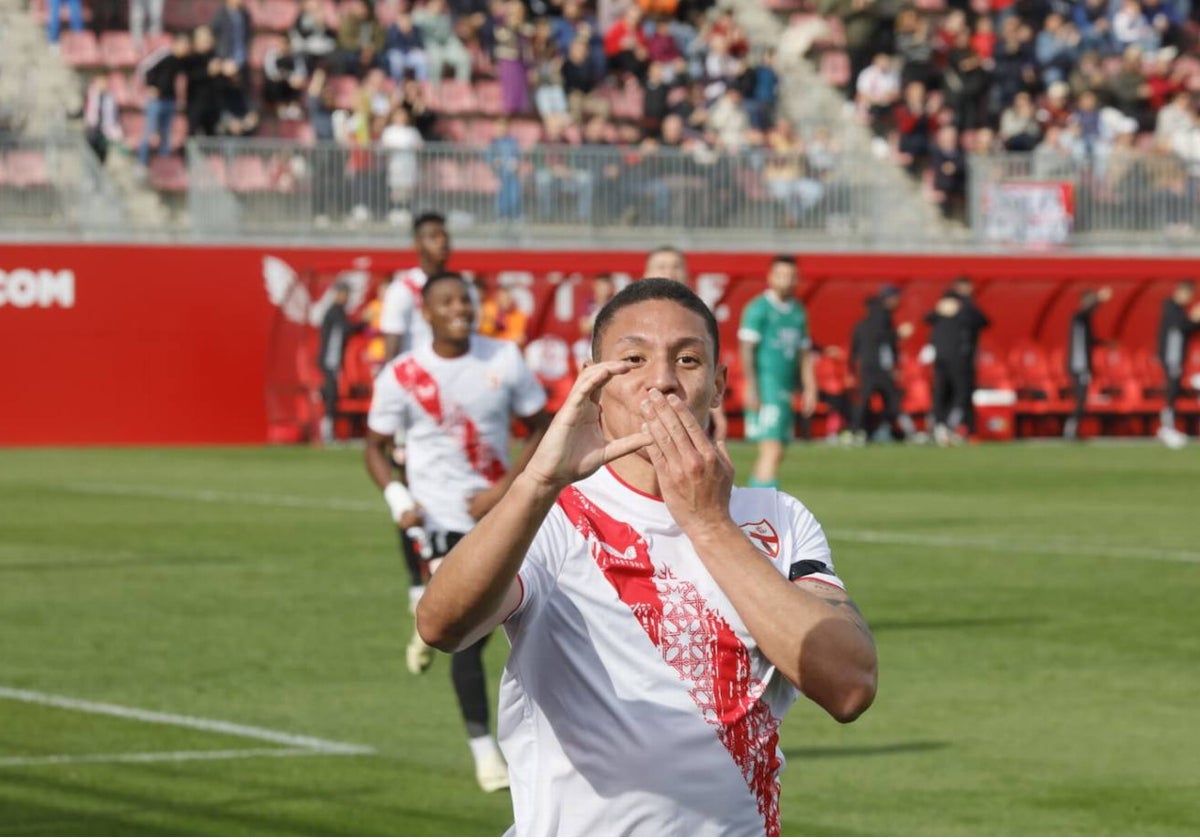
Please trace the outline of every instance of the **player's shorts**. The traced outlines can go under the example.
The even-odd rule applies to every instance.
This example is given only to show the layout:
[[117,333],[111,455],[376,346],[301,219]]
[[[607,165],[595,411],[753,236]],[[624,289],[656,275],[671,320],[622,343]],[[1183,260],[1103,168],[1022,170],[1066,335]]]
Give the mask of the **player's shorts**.
[[777,393],[763,398],[758,411],[747,411],[745,418],[747,439],[755,442],[770,441],[778,441],[786,443],[792,440],[794,435],[794,414],[790,392],[780,388]]

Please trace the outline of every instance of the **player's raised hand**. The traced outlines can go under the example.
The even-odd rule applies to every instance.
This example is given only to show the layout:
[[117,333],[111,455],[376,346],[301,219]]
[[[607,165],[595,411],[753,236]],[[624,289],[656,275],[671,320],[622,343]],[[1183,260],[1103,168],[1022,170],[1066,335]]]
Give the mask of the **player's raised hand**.
[[735,470],[725,447],[723,430],[719,429],[711,440],[701,427],[686,404],[675,394],[664,395],[655,388],[641,406],[646,431],[654,442],[647,449],[656,473],[664,502],[685,533],[692,528],[722,523],[729,518],[729,504]]
[[603,465],[633,452],[649,444],[651,439],[647,433],[636,433],[612,441],[607,438],[601,426],[599,408],[597,404],[599,392],[612,378],[629,372],[634,366],[625,361],[609,361],[591,364],[581,372],[561,408],[555,416],[524,471],[548,485],[564,487],[593,473]]

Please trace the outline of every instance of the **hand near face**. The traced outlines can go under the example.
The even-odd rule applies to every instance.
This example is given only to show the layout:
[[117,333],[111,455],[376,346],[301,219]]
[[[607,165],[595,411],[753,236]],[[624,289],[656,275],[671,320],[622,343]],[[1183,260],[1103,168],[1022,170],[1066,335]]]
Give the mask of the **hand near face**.
[[729,504],[733,483],[734,469],[722,435],[711,441],[685,403],[674,394],[664,395],[656,389],[651,389],[641,408],[645,431],[653,439],[647,450],[657,476],[662,497],[672,515],[685,533],[727,521],[729,517]]
[[561,409],[555,416],[525,471],[543,484],[561,488],[590,475],[605,464],[636,451],[649,443],[651,438],[645,433],[635,433],[609,441],[601,428],[598,394],[605,384],[633,369],[633,365],[625,361],[608,361],[591,364],[581,372]]

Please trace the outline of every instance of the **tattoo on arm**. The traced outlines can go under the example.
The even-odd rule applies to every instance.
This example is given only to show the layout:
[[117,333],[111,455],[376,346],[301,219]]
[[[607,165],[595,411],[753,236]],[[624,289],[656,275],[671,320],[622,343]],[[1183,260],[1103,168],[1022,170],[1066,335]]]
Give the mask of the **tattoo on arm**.
[[861,611],[850,597],[842,590],[832,585],[813,580],[807,580],[802,587],[815,597],[832,607],[851,621],[869,636],[871,631]]

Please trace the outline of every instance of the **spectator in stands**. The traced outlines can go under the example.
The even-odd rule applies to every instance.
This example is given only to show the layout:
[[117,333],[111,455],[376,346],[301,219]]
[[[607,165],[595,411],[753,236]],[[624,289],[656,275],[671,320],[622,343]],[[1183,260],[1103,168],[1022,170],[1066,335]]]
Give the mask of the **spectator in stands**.
[[309,68],[305,61],[304,56],[293,51],[290,40],[283,40],[280,45],[267,51],[264,57],[262,94],[265,102],[274,109],[281,119],[300,119],[303,113],[298,104],[308,85]]
[[899,137],[897,147],[902,161],[910,175],[916,175],[924,169],[929,156],[934,115],[924,87],[921,81],[914,80],[905,85],[903,101],[896,106],[891,119]]
[[303,0],[303,3],[288,33],[288,37],[293,52],[304,60],[307,66],[314,70],[319,66],[325,64],[329,56],[333,54],[337,45],[336,35],[326,26],[321,0]]
[[1081,37],[1080,46],[1081,51],[1093,51],[1101,55],[1112,55],[1120,52],[1112,33],[1108,13],[1109,0],[1080,0],[1072,6],[1073,21]]
[[485,299],[481,305],[479,330],[482,335],[512,342],[522,347],[526,344],[528,316],[519,306],[509,287],[502,284],[497,287],[494,295]]
[[1165,150],[1174,150],[1176,139],[1192,131],[1196,109],[1192,94],[1186,90],[1179,90],[1156,115],[1155,139],[1159,148]]
[[664,66],[658,62],[651,62],[648,68],[646,82],[642,92],[643,96],[642,124],[650,136],[658,136],[662,122],[670,109],[669,98],[672,88],[667,82],[664,75]]
[[893,314],[900,302],[900,291],[896,286],[887,285],[876,296],[866,300],[867,314],[853,329],[850,354],[859,382],[859,399],[854,409],[852,424],[854,442],[860,445],[867,441],[866,424],[871,399],[877,392],[883,400],[884,416],[880,431],[889,431],[897,425],[906,439],[914,436],[915,428],[910,417],[901,411],[901,396],[897,382],[900,340],[908,338],[913,332],[912,323],[905,322],[897,326],[893,321]]
[[1085,90],[1078,98],[1076,109],[1071,118],[1071,124],[1078,127],[1079,136],[1089,157],[1093,154],[1097,146],[1101,142],[1100,133],[1100,121],[1099,100],[1095,92],[1090,90]]
[[456,81],[469,83],[471,76],[471,58],[463,43],[454,32],[454,22],[450,14],[445,0],[430,0],[424,7],[413,12],[413,21],[420,33],[425,46],[429,67],[429,78],[434,82],[441,82],[446,64],[452,65]]
[[901,86],[906,87],[913,81],[920,82],[926,89],[935,88],[939,84],[941,75],[934,62],[933,47],[930,36],[928,19],[911,7],[900,10],[896,18],[894,41],[896,51],[901,63]]
[[124,137],[118,117],[118,110],[116,101],[109,89],[108,77],[101,73],[92,78],[85,97],[84,114],[85,139],[102,164],[106,162],[109,144],[123,141]]
[[137,72],[144,78],[146,87],[145,118],[143,132],[138,151],[138,161],[142,167],[148,166],[151,145],[156,146],[160,155],[169,156],[172,124],[177,109],[176,94],[176,82],[179,76],[185,74],[188,57],[191,53],[191,40],[185,31],[174,35],[170,46],[161,48],[148,56],[139,64]]
[[398,12],[395,20],[386,32],[385,51],[389,74],[394,81],[400,82],[410,75],[417,80],[424,81],[428,76],[428,64],[421,33],[416,28],[411,15],[408,11],[402,9]]
[[498,179],[498,187],[495,198],[495,214],[500,221],[511,223],[519,221],[522,215],[521,160],[521,151],[517,140],[511,131],[511,125],[507,117],[500,117],[496,124],[496,135],[488,146],[487,161]]
[[1124,53],[1131,46],[1139,47],[1144,51],[1155,51],[1160,45],[1159,33],[1143,14],[1139,0],[1123,0],[1119,8],[1112,16],[1112,32],[1118,48]]
[[1037,118],[1040,125],[1044,128],[1051,126],[1064,127],[1068,124],[1072,112],[1070,105],[1070,88],[1068,83],[1064,81],[1058,81],[1048,86],[1046,94],[1037,110]]
[[260,117],[255,107],[245,74],[240,70],[233,59],[228,59],[221,62],[221,72],[217,79],[221,105],[221,111],[217,126],[217,135],[246,136],[253,134],[259,126]]
[[1024,26],[1016,16],[1006,18],[1002,27],[1001,38],[995,49],[992,63],[993,81],[990,105],[992,112],[997,113],[1010,102],[1017,93],[1025,88],[1027,74],[1034,73],[1035,61],[1032,44],[1024,37],[1028,32],[1028,28]]
[[553,117],[545,122],[546,137],[532,152],[533,173],[539,219],[543,221],[563,220],[567,216],[566,209],[558,203],[559,197],[573,199],[575,221],[581,224],[591,224],[595,180],[595,176],[587,161],[579,159],[588,154],[566,144],[563,135],[565,117]]
[[584,124],[582,141],[584,146],[584,161],[591,176],[595,195],[594,212],[598,224],[609,224],[620,214],[622,201],[623,156],[613,143],[610,135],[616,132],[604,116],[594,115]]
[[61,13],[63,1],[68,8],[70,29],[74,32],[80,32],[84,31],[82,0],[49,0],[48,41],[53,45],[58,45],[61,26]]
[[1142,11],[1143,15],[1157,33],[1160,45],[1173,47],[1177,49],[1186,48],[1187,44],[1182,28],[1183,18],[1173,0],[1142,0]]
[[784,209],[785,226],[797,227],[811,210],[821,203],[825,193],[825,188],[821,181],[810,174],[804,143],[787,119],[780,119],[767,136],[767,146],[770,151],[764,164],[763,175],[767,191]]
[[687,63],[670,29],[669,21],[661,18],[653,22],[651,31],[647,38],[647,55],[650,63],[660,63],[663,77],[668,84],[673,84],[687,74]]
[[982,15],[977,19],[971,39],[971,46],[983,60],[986,68],[994,55],[997,37],[991,15]]
[[775,122],[776,103],[779,90],[779,78],[775,66],[775,50],[768,49],[763,52],[760,62],[751,68],[753,83],[750,94],[744,102],[752,127],[759,131],[767,131]]
[[869,63],[876,50],[876,35],[882,18],[879,0],[818,0],[817,9],[822,16],[835,15],[842,19],[850,68],[847,95],[852,98],[856,90],[856,83],[859,76]]
[[1032,161],[1034,177],[1040,179],[1060,179],[1072,177],[1078,169],[1087,164],[1087,151],[1076,125],[1064,128],[1052,125],[1047,128],[1042,141],[1033,151]]
[[999,135],[1005,150],[1012,152],[1030,152],[1039,144],[1042,133],[1032,99],[1028,92],[1022,91],[1016,95],[1012,104],[1001,115]]
[[948,93],[947,101],[954,110],[956,127],[961,131],[977,129],[984,124],[986,117],[986,106],[984,98],[990,86],[990,75],[983,65],[983,61],[970,44],[970,37],[968,31],[962,31],[957,34],[955,44],[949,55],[945,76],[945,83]]
[[1163,368],[1166,381],[1165,403],[1160,413],[1160,427],[1157,432],[1158,438],[1171,448],[1178,448],[1186,444],[1186,435],[1177,430],[1175,408],[1182,389],[1182,381],[1189,340],[1200,330],[1200,305],[1194,304],[1195,288],[1193,280],[1183,280],[1176,285],[1170,297],[1164,300],[1157,340],[1157,354]]
[[382,66],[385,42],[385,32],[375,16],[373,5],[365,0],[349,0],[341,6],[337,42],[337,62],[342,72],[360,78],[364,77],[371,69]]
[[533,66],[531,74],[535,86],[534,99],[538,113],[544,118],[565,115],[569,111],[563,76],[564,58],[552,36],[548,18],[540,18],[535,24],[531,47]]
[[1035,42],[1035,56],[1039,65],[1043,82],[1047,85],[1066,79],[1077,59],[1081,40],[1079,33],[1071,23],[1065,22],[1060,14],[1052,13],[1046,16],[1042,31],[1038,33]]
[[147,32],[153,37],[161,36],[163,29],[163,22],[164,0],[129,0],[129,8],[130,30],[135,47],[140,54],[144,48],[144,37]]
[[573,123],[581,125],[585,122],[586,104],[593,90],[601,77],[594,74],[588,55],[588,46],[585,40],[580,38],[570,44],[565,61],[562,66],[563,87],[567,98],[568,108]]
[[1071,417],[1065,422],[1063,436],[1070,441],[1079,439],[1081,422],[1085,413],[1088,390],[1092,377],[1092,356],[1096,343],[1092,318],[1097,307],[1111,298],[1112,290],[1108,286],[1096,290],[1088,289],[1081,294],[1079,307],[1072,317],[1069,327],[1068,340],[1065,356],[1067,371],[1072,383],[1074,407]]
[[[750,122],[746,111],[743,107],[741,91],[735,87],[730,87],[717,99],[709,113],[707,128],[714,134],[715,144],[720,150],[731,153],[738,153],[746,144]],[[682,120],[679,124],[682,131]]]
[[1153,119],[1147,112],[1147,102],[1151,91],[1142,72],[1142,50],[1136,46],[1129,46],[1123,55],[1120,69],[1110,82],[1113,105],[1126,115],[1138,121],[1139,125],[1146,125],[1148,129],[1153,127]]
[[938,204],[946,218],[963,219],[964,207],[966,180],[966,166],[965,157],[959,146],[959,134],[952,124],[939,128],[931,156],[931,167],[933,171],[933,191]]
[[868,117],[872,129],[876,136],[883,137],[890,128],[890,117],[899,97],[899,88],[900,78],[890,55],[881,52],[876,55],[871,63],[860,73],[856,85],[856,101],[861,112]]
[[187,109],[189,136],[214,136],[221,116],[221,88],[222,62],[216,55],[212,31],[206,26],[198,26],[192,34],[192,50],[185,62],[187,81]]
[[406,79],[401,89],[401,103],[409,112],[412,120],[412,124],[418,131],[425,142],[436,142],[439,138],[436,131],[438,115],[428,102],[424,85],[414,79]]
[[411,210],[412,198],[417,185],[419,170],[418,153],[424,142],[418,130],[413,126],[411,113],[402,105],[392,111],[389,124],[380,135],[380,145],[388,155],[387,174],[390,207],[388,217],[390,224],[405,227],[411,225],[412,217]]
[[335,110],[334,91],[326,84],[327,72],[325,68],[319,66],[314,72],[307,91],[306,104],[314,136],[320,146],[312,151],[312,180],[314,224],[318,227],[328,226],[331,216],[340,217],[344,211],[345,179],[343,150],[337,147],[338,135],[334,118]]
[[1149,121],[1142,130],[1153,131],[1154,115],[1179,91],[1185,89],[1188,81],[1187,71],[1173,63],[1177,51],[1172,47],[1164,47],[1150,57],[1148,70],[1145,77],[1148,89],[1147,104],[1147,117]]
[[219,59],[232,62],[239,73],[247,74],[250,55],[250,41],[253,30],[253,24],[250,14],[244,7],[244,0],[224,0],[223,4],[218,8],[211,22],[211,29],[216,48],[216,54]]
[[632,76],[640,79],[644,78],[649,59],[647,40],[641,28],[642,10],[634,3],[630,3],[622,16],[614,22],[604,37],[604,49],[608,62],[608,70],[620,76]]

